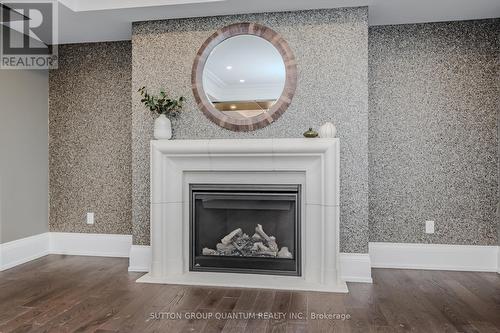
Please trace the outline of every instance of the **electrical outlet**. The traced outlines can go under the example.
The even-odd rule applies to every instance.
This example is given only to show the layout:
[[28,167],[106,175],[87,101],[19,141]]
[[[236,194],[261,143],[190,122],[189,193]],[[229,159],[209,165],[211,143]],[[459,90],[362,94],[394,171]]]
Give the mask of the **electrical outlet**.
[[88,212],[86,216],[86,223],[89,225],[93,225],[95,222],[94,217],[94,213],[92,212]]
[[435,222],[433,221],[426,221],[425,224],[425,232],[428,234],[433,234],[435,231]]

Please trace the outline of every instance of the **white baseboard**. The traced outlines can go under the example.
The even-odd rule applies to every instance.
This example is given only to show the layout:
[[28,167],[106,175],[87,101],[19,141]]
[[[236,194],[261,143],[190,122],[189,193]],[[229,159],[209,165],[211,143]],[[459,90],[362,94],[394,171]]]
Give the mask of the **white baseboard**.
[[[341,253],[340,259],[341,278],[348,282],[372,282],[370,268],[389,268],[443,270],[500,272],[500,246],[483,246],[461,245],[395,243],[369,243],[369,254]],[[150,271],[151,255],[151,246],[132,245],[132,237],[128,235],[98,234],[68,233],[47,232],[43,234],[32,236],[0,245],[0,271],[8,269],[49,254],[57,254],[130,258],[129,271],[134,272],[146,272]]]
[[149,272],[151,267],[152,253],[151,246],[147,245],[132,245],[130,249],[129,261],[129,265],[128,272]]
[[[372,283],[370,260],[369,254],[351,253],[341,253],[340,256],[341,276],[344,281],[349,282],[357,282]],[[132,272],[149,272],[151,264],[151,256],[152,254],[150,246],[143,246],[133,245],[130,252],[129,271]]]
[[102,234],[70,233],[48,232],[46,233],[32,236],[6,243],[0,245],[0,271],[5,270],[49,254],[77,255],[84,256],[119,257],[129,257],[129,253],[132,245],[132,235]]
[[498,272],[499,268],[499,246],[493,246],[455,245],[439,244],[390,243],[389,243],[369,242],[369,252],[371,260],[371,264],[373,268],[389,268],[412,269],[440,270],[471,271]]
[[372,283],[370,257],[368,253],[340,253],[340,261],[341,277],[344,281],[349,282],[353,282]]
[[45,233],[36,235],[13,241],[1,244],[0,245],[0,271],[2,271],[22,264],[49,254],[49,233]]
[[129,257],[129,252],[132,245],[132,235],[102,234],[71,233],[50,232],[50,243],[49,252],[53,254],[78,255],[83,256],[121,257]]
[[500,274],[500,246],[498,246],[498,250],[497,259],[498,263],[497,261],[497,273]]

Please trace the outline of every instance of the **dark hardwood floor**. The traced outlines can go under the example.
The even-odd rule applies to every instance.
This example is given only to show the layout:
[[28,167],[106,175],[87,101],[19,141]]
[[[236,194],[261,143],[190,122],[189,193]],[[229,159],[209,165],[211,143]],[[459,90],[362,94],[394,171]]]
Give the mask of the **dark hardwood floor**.
[[[62,256],[51,255],[0,273],[0,332],[235,332],[500,332],[500,274],[484,273],[373,269],[374,284],[349,283],[350,294],[330,294],[326,293],[156,285],[140,284],[134,282],[141,274],[127,272],[128,259]],[[322,314],[344,316],[344,319],[314,319],[310,317]],[[273,312],[275,318],[259,319],[259,312],[263,316]],[[291,318],[291,314],[298,316],[302,313],[310,318]],[[191,319],[193,315],[203,316],[207,319]],[[236,318],[226,318],[230,313]],[[247,317],[254,312],[255,318]],[[284,319],[279,313],[285,313]],[[181,318],[170,318],[177,315]]]

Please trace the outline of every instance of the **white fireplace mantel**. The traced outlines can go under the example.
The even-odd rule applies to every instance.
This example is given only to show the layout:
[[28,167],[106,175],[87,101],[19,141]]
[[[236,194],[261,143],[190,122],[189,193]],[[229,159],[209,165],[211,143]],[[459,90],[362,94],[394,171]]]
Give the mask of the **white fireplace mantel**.
[[[139,278],[138,282],[280,289],[347,292],[347,286],[341,278],[339,261],[339,139],[248,139],[244,140],[160,140],[151,142],[151,231],[152,261],[151,272]],[[302,264],[302,276],[285,276],[231,273],[189,272],[189,183],[244,184],[301,184],[302,192],[301,252]]]

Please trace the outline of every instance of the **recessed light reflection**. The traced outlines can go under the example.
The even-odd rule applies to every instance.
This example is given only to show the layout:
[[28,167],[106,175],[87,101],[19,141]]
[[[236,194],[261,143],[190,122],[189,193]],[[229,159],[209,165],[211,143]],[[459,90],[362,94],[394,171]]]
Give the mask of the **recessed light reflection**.
[[228,70],[231,70],[233,68],[230,64],[229,66],[226,66],[227,71]]
[[244,79],[240,79],[239,81],[240,83],[244,83],[246,81]]
[[233,110],[236,109],[236,105],[231,105],[230,108],[231,109]]

